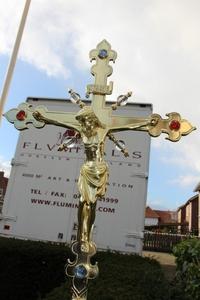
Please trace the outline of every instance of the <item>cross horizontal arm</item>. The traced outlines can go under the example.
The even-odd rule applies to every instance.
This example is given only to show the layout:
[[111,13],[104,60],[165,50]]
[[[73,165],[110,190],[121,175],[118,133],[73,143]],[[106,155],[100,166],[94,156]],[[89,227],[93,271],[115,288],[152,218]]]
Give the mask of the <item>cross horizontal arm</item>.
[[9,110],[8,112],[3,115],[7,118],[8,122],[14,123],[15,128],[19,130],[22,130],[28,128],[28,123],[32,123],[34,127],[39,128],[41,128],[45,126],[45,124],[50,124],[67,128],[71,128],[77,130],[78,132],[80,126],[78,122],[75,118],[75,113],[64,112],[60,111],[48,111],[46,107],[44,106],[38,106],[34,108],[32,105],[25,103],[21,103],[18,108]]
[[44,122],[46,124],[50,124],[58,126],[70,128],[74,129],[79,130],[80,126],[78,122],[75,118],[75,113],[56,111],[49,111],[43,106],[38,106],[40,107],[36,107],[34,112],[33,115],[36,120]]
[[162,133],[168,134],[167,139],[174,142],[180,140],[181,137],[187,135],[192,131],[197,129],[191,125],[187,120],[181,118],[180,114],[174,112],[167,114],[166,113],[167,119],[163,119],[160,115],[156,114],[152,114],[149,118],[138,118],[130,117],[114,116],[112,117],[109,132],[119,131],[126,130],[145,131],[149,133],[153,137],[158,137]]
[[151,124],[151,117],[147,118],[142,118],[122,116],[112,116],[111,118],[110,131],[116,131],[131,130],[135,130],[145,126],[147,126]]

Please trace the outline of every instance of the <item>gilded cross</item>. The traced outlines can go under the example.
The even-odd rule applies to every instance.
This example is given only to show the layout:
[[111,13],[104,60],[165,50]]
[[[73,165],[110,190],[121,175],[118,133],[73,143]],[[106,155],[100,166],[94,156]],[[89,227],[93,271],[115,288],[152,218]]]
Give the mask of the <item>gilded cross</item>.
[[[156,137],[163,133],[167,134],[167,138],[171,141],[177,141],[184,135],[188,134],[195,129],[187,120],[181,118],[179,114],[174,112],[167,114],[166,120],[157,114],[153,114],[145,118],[118,116],[112,114],[112,110],[116,110],[119,106],[131,96],[131,92],[121,95],[117,98],[117,102],[109,107],[106,107],[106,95],[112,94],[113,82],[107,83],[107,79],[112,73],[111,61],[115,62],[117,56],[116,52],[112,50],[110,45],[105,39],[98,44],[96,48],[90,52],[90,60],[95,62],[91,69],[91,73],[95,78],[95,83],[87,86],[87,96],[92,95],[91,105],[87,105],[81,100],[79,95],[72,90],[69,90],[72,101],[79,105],[80,109],[78,113],[73,113],[58,111],[50,111],[43,106],[33,107],[26,103],[21,103],[17,109],[12,109],[4,115],[16,128],[20,130],[28,128],[27,124],[32,123],[34,127],[41,128],[47,124],[75,129],[79,134],[85,147],[86,160],[81,168],[78,185],[81,197],[80,198],[78,212],[78,228],[77,239],[72,245],[72,250],[76,256],[75,262],[69,262],[67,267],[66,272],[72,279],[72,299],[87,299],[87,280],[97,277],[98,269],[97,265],[92,265],[89,258],[96,253],[96,247],[92,239],[92,231],[94,225],[97,199],[103,197],[106,191],[106,185],[108,178],[108,167],[104,159],[104,146],[107,137],[117,145],[125,156],[128,156],[128,150],[122,147],[112,133],[116,131],[130,130],[145,131],[152,136]],[[69,146],[69,142],[63,143],[59,148],[60,151]]]

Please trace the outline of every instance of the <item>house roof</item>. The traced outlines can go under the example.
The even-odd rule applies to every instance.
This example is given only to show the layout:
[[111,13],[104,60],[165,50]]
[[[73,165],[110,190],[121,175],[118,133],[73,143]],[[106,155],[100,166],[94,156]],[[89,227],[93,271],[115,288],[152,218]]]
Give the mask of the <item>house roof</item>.
[[197,199],[198,199],[199,195],[197,194],[187,200],[184,204],[179,207],[178,207],[177,211],[181,210],[182,208],[186,206],[191,202]]
[[159,217],[159,215],[153,210],[148,206],[146,207],[145,216],[147,218],[154,218],[158,219]]
[[4,172],[2,171],[0,171],[0,188],[4,189],[3,190],[3,194],[5,194],[8,182],[8,178],[6,177],[4,177]]
[[155,210],[155,211],[159,217],[159,222],[162,223],[173,223],[176,221],[172,219],[172,213],[173,212],[169,211]]
[[200,192],[200,181],[195,188],[194,191],[195,192]]

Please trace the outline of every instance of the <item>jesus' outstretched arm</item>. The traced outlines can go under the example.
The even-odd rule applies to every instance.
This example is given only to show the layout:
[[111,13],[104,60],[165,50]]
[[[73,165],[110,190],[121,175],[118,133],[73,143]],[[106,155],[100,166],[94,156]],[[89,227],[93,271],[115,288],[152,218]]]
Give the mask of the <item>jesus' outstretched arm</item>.
[[166,133],[168,136],[165,138],[173,142],[180,140],[181,137],[188,134],[192,131],[197,129],[191,125],[187,120],[181,118],[180,114],[173,112],[166,115],[169,118],[163,119],[159,114],[152,114],[151,116],[144,118],[126,117],[112,116],[111,121],[109,128],[109,132],[114,132],[126,130],[147,131],[151,136],[156,137],[162,133]]

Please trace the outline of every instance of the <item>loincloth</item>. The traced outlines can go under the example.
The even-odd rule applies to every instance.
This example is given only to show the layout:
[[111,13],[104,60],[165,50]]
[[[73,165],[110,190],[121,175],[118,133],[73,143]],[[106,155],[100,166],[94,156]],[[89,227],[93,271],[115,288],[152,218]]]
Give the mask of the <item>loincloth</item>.
[[100,162],[102,163],[95,163],[95,164],[91,166],[86,163],[81,167],[79,179],[78,183],[79,191],[82,197],[81,196],[81,201],[85,201],[94,203],[98,197],[102,197],[105,195],[106,189],[106,185],[108,178],[108,168],[106,163],[104,162]]

